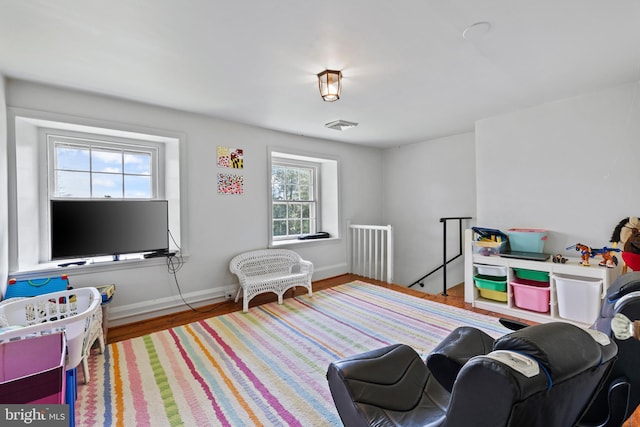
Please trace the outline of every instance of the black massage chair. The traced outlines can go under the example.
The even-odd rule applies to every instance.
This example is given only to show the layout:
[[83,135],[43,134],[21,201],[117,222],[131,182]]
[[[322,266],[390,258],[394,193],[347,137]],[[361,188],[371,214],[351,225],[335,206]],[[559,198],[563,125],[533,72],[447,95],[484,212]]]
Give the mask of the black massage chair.
[[[505,321],[505,325],[517,331],[495,340],[476,328],[464,327],[455,330],[429,354],[425,363],[409,346],[398,344],[334,362],[330,365],[327,376],[334,401],[345,426],[472,426],[609,427],[620,426],[633,413],[640,402],[640,342],[634,339],[618,340],[611,331],[611,320],[614,315],[624,315],[627,319],[640,319],[640,272],[619,276],[608,290],[599,318],[589,331],[564,323],[552,323],[534,326]],[[527,370],[536,365],[540,371],[534,375]]]
[[[618,339],[612,328],[612,319],[616,316],[623,315],[627,323],[633,320],[640,319],[640,272],[632,272],[618,277],[608,289],[598,319],[590,328],[604,333],[614,341],[618,348],[618,355],[611,372],[604,385],[585,415],[576,426],[581,427],[620,427],[635,411],[640,403],[640,340],[626,338]],[[502,324],[511,329],[521,329],[529,325],[523,324],[505,319],[501,319]]]
[[640,272],[631,272],[618,277],[608,289],[602,307],[600,315],[591,328],[607,334],[617,344],[618,350],[618,356],[611,373],[607,379],[605,385],[584,417],[578,425],[582,427],[617,427],[622,425],[634,412],[640,403],[640,342],[636,339],[617,339],[612,330],[612,319],[617,315],[624,315],[627,320],[640,320]]
[[617,353],[617,345],[603,333],[593,330],[589,331],[568,323],[554,322],[525,328],[495,339],[477,329],[470,327],[458,327],[432,351],[424,362],[410,346],[398,344],[375,350],[331,363],[327,375],[332,397],[344,425],[348,427],[369,426],[484,427],[573,427],[582,417],[609,374]]

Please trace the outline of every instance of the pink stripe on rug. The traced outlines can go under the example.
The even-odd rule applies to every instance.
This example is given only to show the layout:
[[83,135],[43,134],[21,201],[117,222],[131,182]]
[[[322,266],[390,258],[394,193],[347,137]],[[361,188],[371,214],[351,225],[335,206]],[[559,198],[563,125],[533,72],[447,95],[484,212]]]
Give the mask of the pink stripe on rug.
[[222,426],[231,427],[231,425],[224,415],[220,407],[217,403],[212,391],[202,376],[197,371],[192,361],[185,350],[180,341],[180,339],[173,330],[169,330],[169,331],[180,354],[187,365],[188,369],[195,379],[200,385],[207,398],[212,402],[212,406],[215,412],[216,417]]
[[[207,418],[207,414],[199,403],[195,392],[189,384],[188,378],[184,375],[182,367],[176,358],[171,357],[169,360],[169,366],[185,401],[187,402],[191,414],[195,420],[198,420],[198,427],[213,426]],[[159,335],[158,338],[160,345],[166,354],[172,354],[176,350],[176,345],[181,346],[181,343],[170,342],[167,335]]]
[[254,386],[266,400],[269,405],[277,411],[277,412],[289,426],[298,426],[302,427],[294,415],[289,412],[280,402],[267,388],[247,366],[241,358],[237,356],[231,347],[205,322],[201,321],[200,323],[203,327],[210,335],[221,347],[228,356],[236,363],[238,367],[247,377],[253,384]]
[[133,405],[135,412],[135,418],[136,426],[148,426],[151,424],[150,417],[148,410],[148,404],[144,396],[144,389],[142,380],[138,366],[137,359],[130,340],[122,342],[125,359],[127,360],[127,366],[129,386],[133,390],[138,390],[132,395],[133,399]]

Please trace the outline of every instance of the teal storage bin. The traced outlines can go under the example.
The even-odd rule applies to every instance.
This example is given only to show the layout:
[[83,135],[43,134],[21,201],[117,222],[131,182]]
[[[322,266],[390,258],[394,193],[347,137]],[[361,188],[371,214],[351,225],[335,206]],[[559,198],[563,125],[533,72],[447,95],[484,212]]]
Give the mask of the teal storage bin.
[[541,253],[544,252],[544,245],[547,239],[547,230],[537,229],[512,228],[507,231],[510,247],[512,251],[531,252]]

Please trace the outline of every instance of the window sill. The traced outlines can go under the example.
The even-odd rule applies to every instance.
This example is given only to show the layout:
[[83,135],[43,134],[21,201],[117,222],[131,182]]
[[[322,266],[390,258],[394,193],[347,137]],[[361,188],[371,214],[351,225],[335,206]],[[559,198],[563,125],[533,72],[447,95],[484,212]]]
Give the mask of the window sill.
[[324,243],[331,242],[337,242],[341,241],[341,237],[330,237],[328,238],[315,239],[303,240],[298,239],[284,240],[280,240],[271,242],[269,248],[285,248],[302,246],[309,246],[320,245]]
[[[126,269],[154,267],[167,265],[167,259],[164,257],[150,258],[146,259],[141,257],[136,258],[122,259],[118,261],[108,260],[89,263],[82,265],[72,265],[64,267],[59,267],[58,264],[66,261],[63,261],[39,264],[18,271],[10,272],[8,276],[12,278],[21,279],[28,279],[36,277],[50,277],[64,274],[71,275],[80,275],[122,270]],[[188,259],[188,255],[183,255],[181,260],[185,263]]]

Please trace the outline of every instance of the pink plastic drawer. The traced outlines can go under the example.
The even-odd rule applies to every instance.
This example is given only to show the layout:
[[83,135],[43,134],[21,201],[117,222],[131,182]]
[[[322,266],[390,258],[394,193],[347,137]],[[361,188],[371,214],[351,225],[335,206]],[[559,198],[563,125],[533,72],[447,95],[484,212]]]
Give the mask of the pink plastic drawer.
[[66,347],[65,336],[61,333],[53,334],[7,342],[0,344],[0,402],[7,404],[65,404],[65,391],[66,371],[65,367]]
[[550,287],[533,286],[513,281],[511,284],[514,297],[514,303],[517,307],[533,311],[544,313],[548,313],[550,309]]

